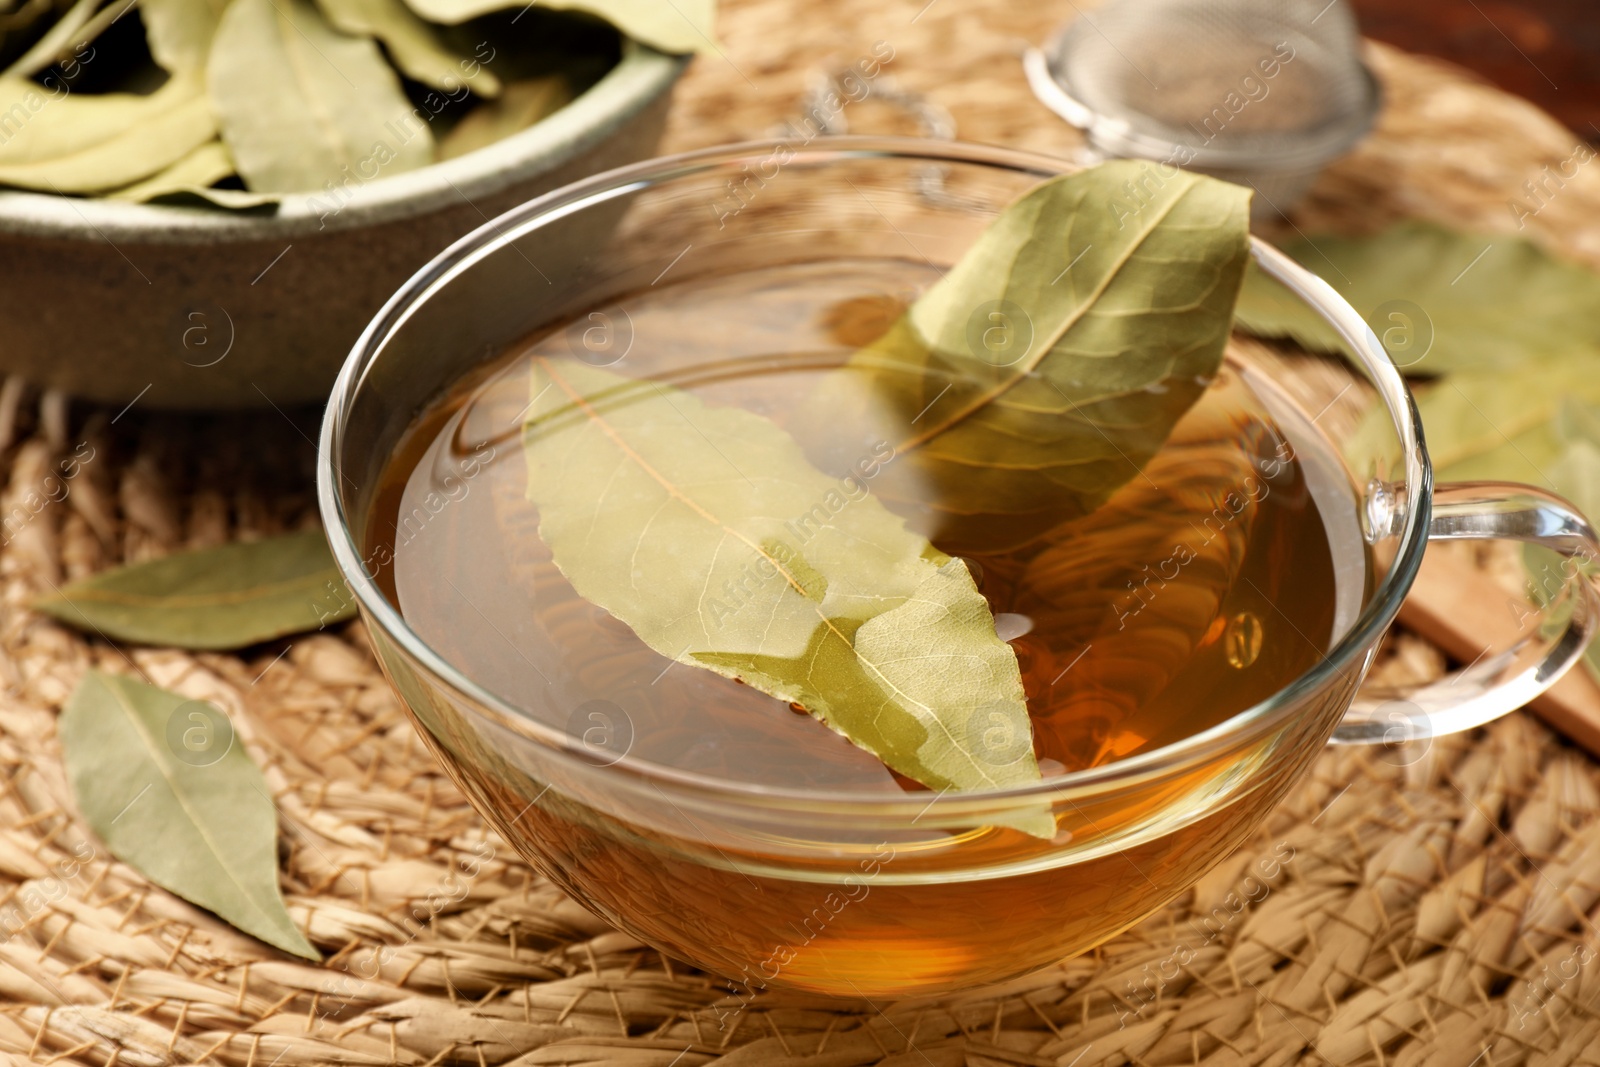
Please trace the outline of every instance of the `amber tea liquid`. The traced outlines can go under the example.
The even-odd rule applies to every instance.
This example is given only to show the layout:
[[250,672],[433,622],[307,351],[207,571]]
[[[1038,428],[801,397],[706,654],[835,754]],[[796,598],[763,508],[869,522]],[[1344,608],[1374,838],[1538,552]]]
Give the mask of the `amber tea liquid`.
[[[692,391],[708,404],[741,406],[788,427],[806,393],[938,276],[925,265],[890,259],[773,268],[650,288],[531,339],[465,378],[414,424],[394,456],[372,512],[366,546],[382,586],[412,628],[451,664],[504,701],[592,743],[606,760],[640,760],[735,783],[838,795],[927,793],[803,712],[754,689],[652,652],[628,627],[574,593],[540,539],[518,438],[532,358],[579,359]],[[997,530],[995,551],[962,550],[1021,666],[1038,762],[1046,778],[1148,752],[1202,731],[1267,698],[1316,665],[1360,613],[1370,580],[1351,485],[1332,449],[1295,408],[1243,366],[1228,362],[1151,462],[1097,510],[1017,549]],[[706,961],[746,989],[779,983],[846,995],[943,989],[955,976],[1005,977],[1053,962],[1077,925],[1113,933],[1165,903],[1175,885],[1211,865],[1287,786],[1286,772],[1214,810],[1164,811],[1182,789],[1059,813],[1056,847],[1011,830],[984,827],[911,847],[893,842],[807,865],[757,844],[694,851],[548,804],[538,781],[482,771],[436,737],[434,748],[503,833],[545,872],[606,917],[669,951]],[[863,441],[849,472],[871,493],[878,470],[908,461],[881,442]],[[920,529],[936,501],[905,498],[906,478],[884,504]],[[1117,849],[1086,847],[1134,826],[1144,828]],[[834,457],[839,442],[800,441]]]

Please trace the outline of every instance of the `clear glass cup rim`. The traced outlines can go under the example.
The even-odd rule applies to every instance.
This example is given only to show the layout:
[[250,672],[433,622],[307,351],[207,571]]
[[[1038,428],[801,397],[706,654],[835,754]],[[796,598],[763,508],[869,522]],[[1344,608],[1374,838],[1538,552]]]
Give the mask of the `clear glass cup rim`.
[[[786,806],[893,817],[944,808],[949,814],[1098,793],[1179,772],[1273,727],[1301,708],[1300,702],[1358,663],[1390,627],[1421,565],[1430,523],[1432,474],[1415,400],[1369,324],[1328,284],[1253,234],[1250,255],[1264,272],[1286,286],[1330,324],[1354,353],[1387,409],[1401,449],[1406,491],[1394,559],[1356,620],[1320,662],[1264,700],[1207,729],[1148,752],[1007,789],[895,795],[787,789],[729,780],[626,756],[599,769],[603,774],[659,788],[665,786],[714,802]],[[595,762],[565,731],[545,724],[479,685],[433,650],[409,625],[367,572],[339,490],[345,423],[370,368],[413,312],[467,269],[542,225],[631,193],[716,169],[756,163],[781,150],[790,154],[784,167],[871,158],[984,166],[1037,175],[1040,180],[1084,169],[1070,161],[1029,151],[954,141],[853,135],[818,137],[802,147],[780,140],[748,141],[657,158],[600,173],[533,199],[488,221],[444,250],[396,291],[357,339],[332,388],[320,432],[317,477],[318,508],[338,568],[360,606],[404,652],[473,704],[545,746],[550,755],[593,770]]]

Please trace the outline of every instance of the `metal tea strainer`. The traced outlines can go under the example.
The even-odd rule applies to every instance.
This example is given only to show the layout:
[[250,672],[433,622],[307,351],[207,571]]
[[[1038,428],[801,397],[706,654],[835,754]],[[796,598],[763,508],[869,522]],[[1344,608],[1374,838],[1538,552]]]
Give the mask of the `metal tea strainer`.
[[1358,57],[1359,35],[1347,2],[1323,0],[1111,0],[1081,13],[1042,48],[1028,51],[1024,61],[1031,88],[1048,107],[1086,133],[1091,151],[1098,156],[1146,158],[1183,166],[1255,188],[1255,217],[1276,217],[1301,197],[1326,162],[1348,150],[1369,130],[1379,107],[1378,84]]

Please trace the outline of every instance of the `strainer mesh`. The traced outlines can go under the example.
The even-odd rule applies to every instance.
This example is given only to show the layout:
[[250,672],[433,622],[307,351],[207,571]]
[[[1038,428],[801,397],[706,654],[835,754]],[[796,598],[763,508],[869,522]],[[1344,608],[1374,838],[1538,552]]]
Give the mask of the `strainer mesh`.
[[1109,0],[1100,7],[1083,12],[1063,39],[1052,61],[1053,73],[1073,96],[1099,114],[1119,118],[1138,131],[1194,147],[1273,150],[1275,144],[1343,124],[1363,109],[1367,90],[1358,54],[1359,36],[1347,0],[1117,0]]

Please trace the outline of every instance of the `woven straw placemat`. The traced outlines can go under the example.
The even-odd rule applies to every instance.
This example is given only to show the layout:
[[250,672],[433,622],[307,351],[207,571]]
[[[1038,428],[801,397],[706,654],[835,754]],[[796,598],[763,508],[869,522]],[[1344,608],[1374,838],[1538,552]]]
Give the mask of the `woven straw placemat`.
[[[1600,899],[1600,778],[1593,763],[1520,714],[1476,734],[1396,753],[1332,748],[1251,844],[1161,914],[1092,953],[1002,988],[925,1004],[847,1002],[766,993],[718,1029],[724,986],[613,931],[533,874],[484,826],[426,753],[368,653],[360,624],[237,656],[116,648],[82,639],[25,610],[50,585],[115,563],[312,524],[313,416],[296,412],[184,419],[78,408],[10,382],[0,392],[0,515],[26,517],[5,527],[0,577],[0,1059],[91,1064],[613,1064],[640,1067],[777,1065],[923,1067],[1015,1065],[1370,1063],[1449,1066],[1600,1064],[1600,944],[1592,919]],[[286,959],[153,886],[108,856],[76,817],[55,742],[56,715],[86,667],[140,670],[160,685],[221,705],[269,779],[282,818],[282,884],[295,916],[327,958],[321,967]],[[852,63],[881,39],[896,51],[888,75],[952,113],[961,137],[1071,154],[1079,141],[1026,92],[1018,52],[1073,9],[960,0],[729,0],[721,25],[726,58],[702,57],[682,85],[667,150],[764,135],[794,116],[813,75]],[[1366,228],[1403,215],[1504,231],[1523,182],[1571,155],[1576,139],[1533,108],[1448,68],[1373,47],[1389,103],[1375,135],[1325,177],[1297,219],[1302,229]],[[1600,168],[1585,168],[1526,227],[1556,250],[1600,266]],[[1394,636],[1378,670],[1390,680],[1436,678],[1444,659],[1416,637]],[[40,503],[39,487],[56,462],[87,444],[95,453],[62,501]],[[916,132],[903,110],[869,99],[846,112],[855,131]]]

